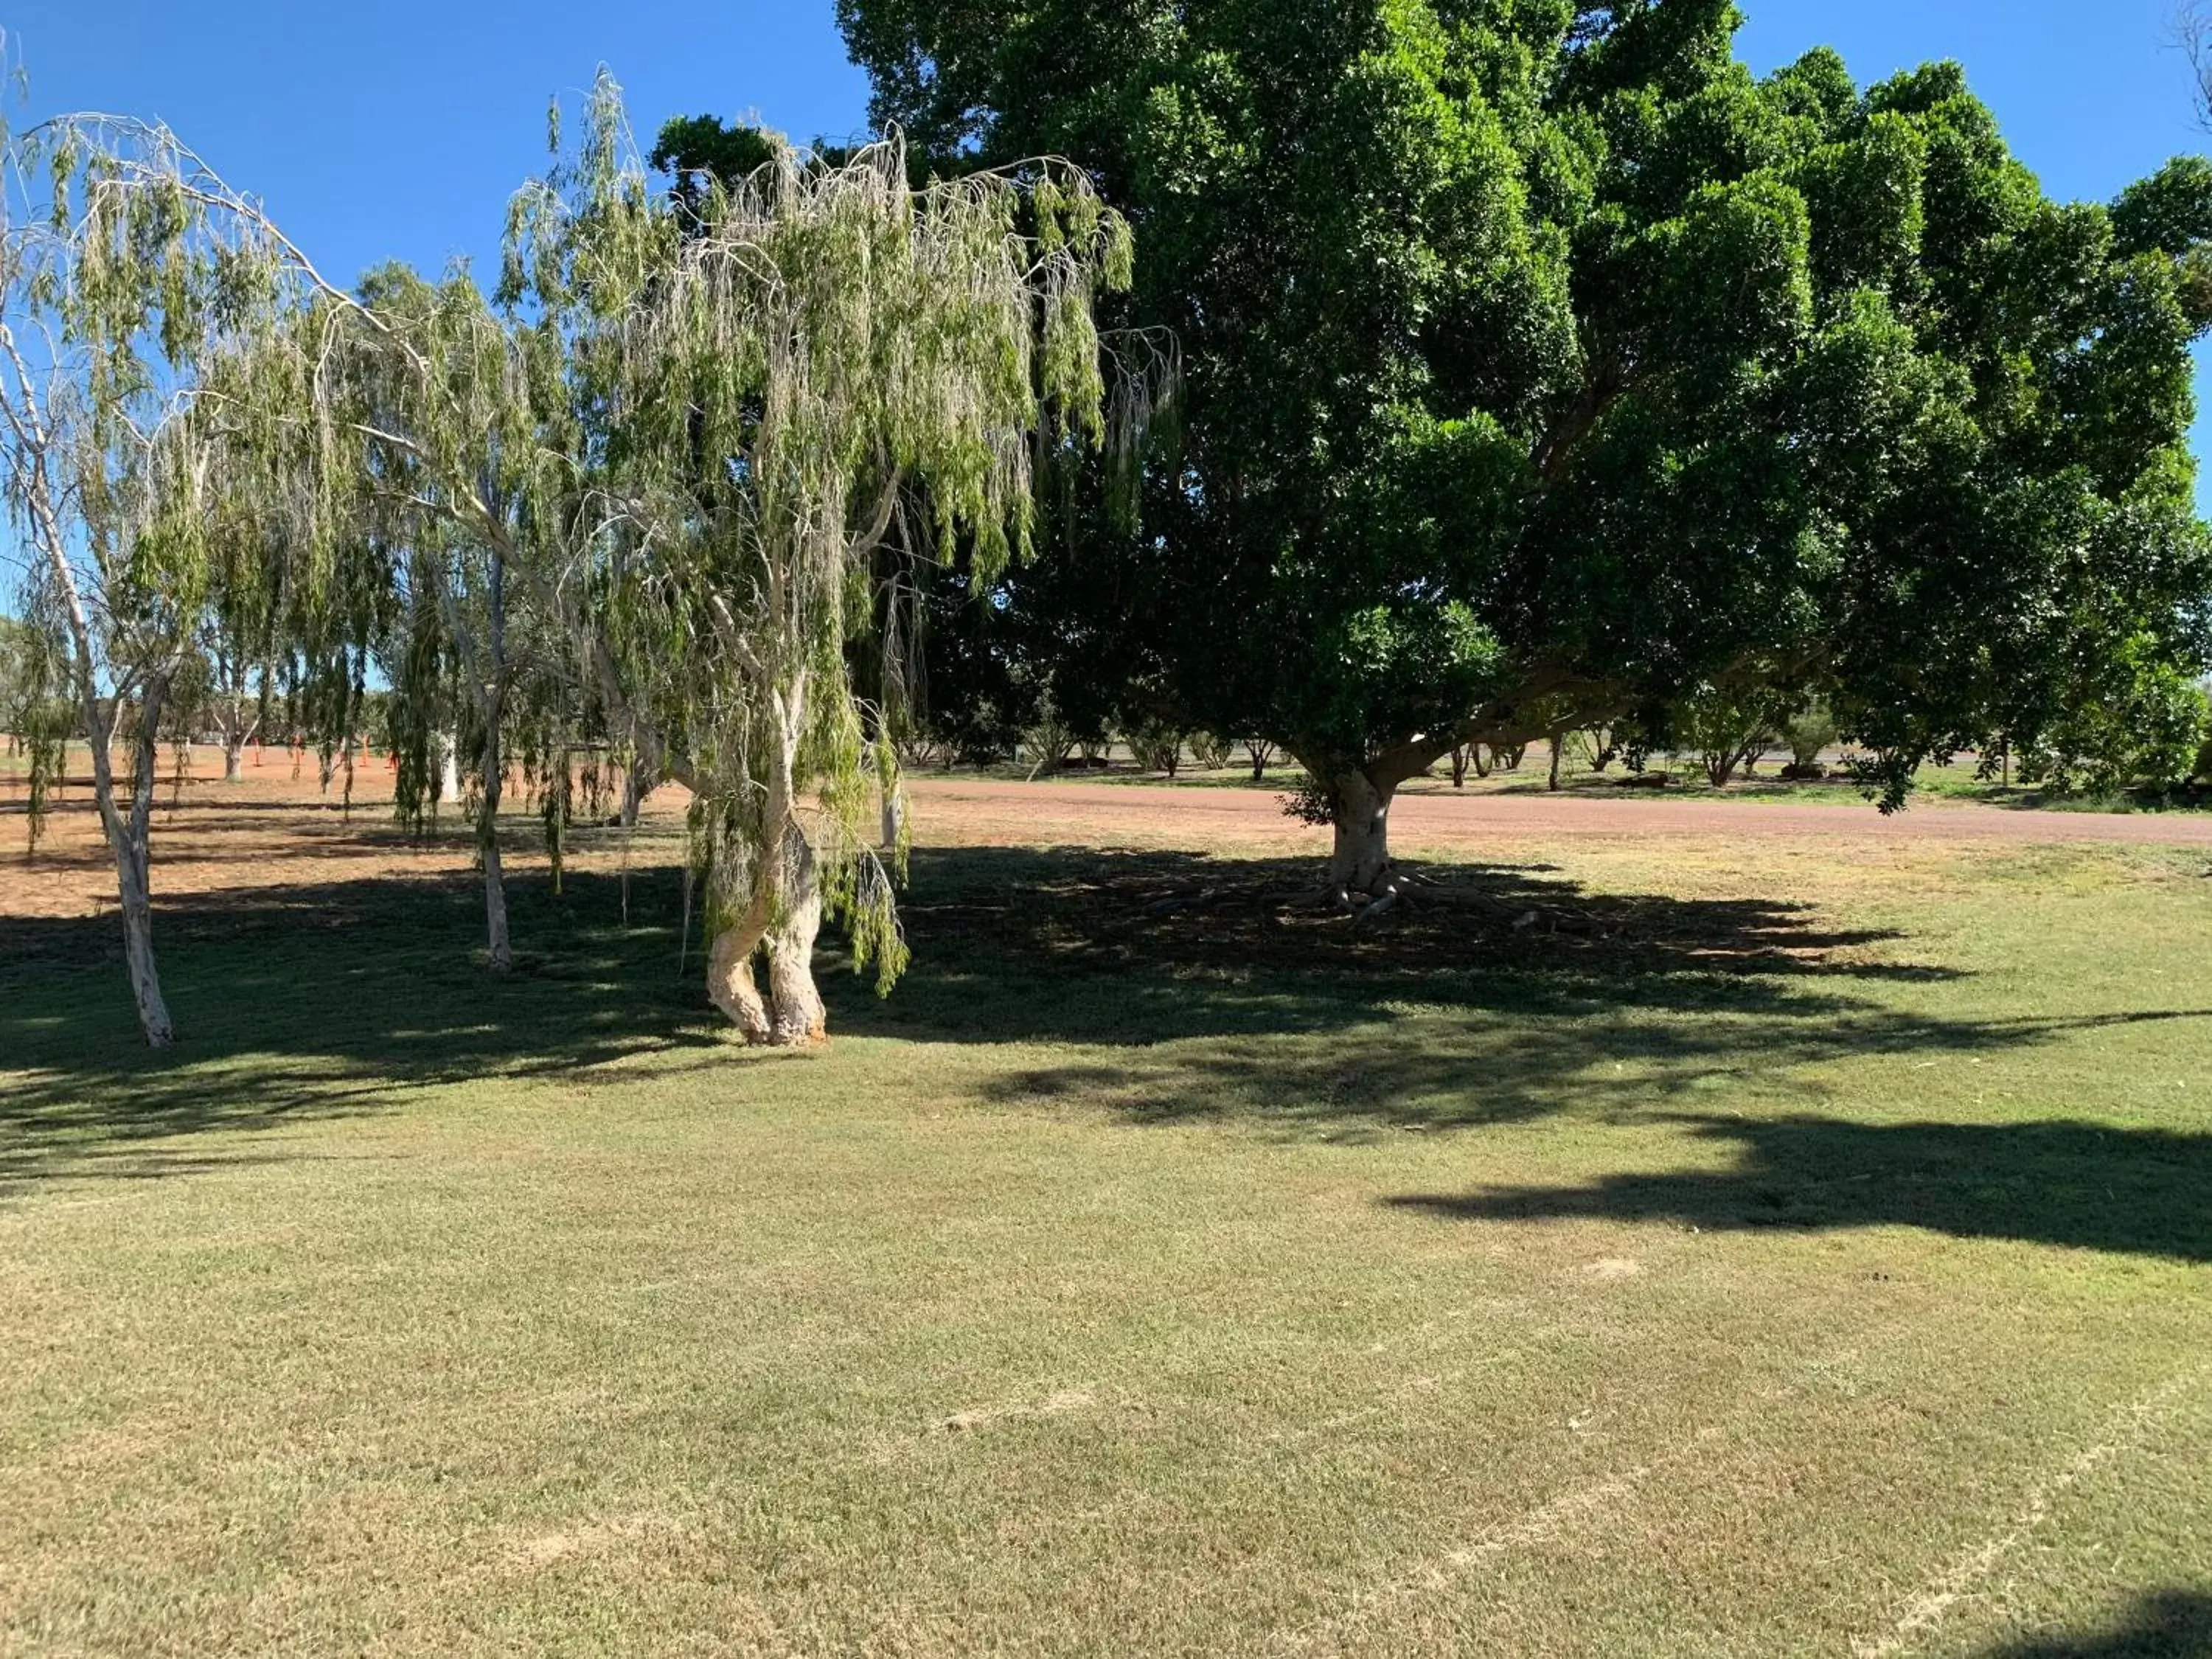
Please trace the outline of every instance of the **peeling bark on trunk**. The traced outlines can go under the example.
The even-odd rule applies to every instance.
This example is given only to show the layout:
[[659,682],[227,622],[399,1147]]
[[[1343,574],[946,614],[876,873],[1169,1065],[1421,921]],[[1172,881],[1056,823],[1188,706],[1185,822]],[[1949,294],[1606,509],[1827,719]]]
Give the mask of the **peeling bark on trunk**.
[[[783,855],[764,878],[745,915],[715,937],[709,951],[707,981],[709,997],[750,1045],[793,1048],[812,1046],[826,1040],[826,1009],[812,975],[811,958],[823,915],[813,851],[795,823],[787,825]],[[761,965],[766,969],[767,988],[763,993],[757,973]]]
[[[758,1046],[802,1048],[826,1041],[826,1010],[813,978],[811,962],[823,910],[815,855],[797,818],[794,775],[805,721],[806,681],[802,674],[788,691],[777,696],[779,748],[769,770],[764,824],[766,838],[780,852],[763,859],[745,912],[712,940],[707,984],[710,997],[748,1042]],[[756,975],[756,958],[764,959],[769,986],[763,994]]]
[[757,938],[747,939],[748,929],[736,927],[715,936],[709,951],[707,975],[709,998],[750,1044],[766,1044],[770,1039],[774,1024],[754,979],[752,960],[759,942]]
[[811,961],[823,909],[812,848],[794,828],[787,860],[787,886],[783,912],[766,940],[772,1012],[772,1044],[787,1047],[811,1046],[826,1040],[826,1009],[813,978]]

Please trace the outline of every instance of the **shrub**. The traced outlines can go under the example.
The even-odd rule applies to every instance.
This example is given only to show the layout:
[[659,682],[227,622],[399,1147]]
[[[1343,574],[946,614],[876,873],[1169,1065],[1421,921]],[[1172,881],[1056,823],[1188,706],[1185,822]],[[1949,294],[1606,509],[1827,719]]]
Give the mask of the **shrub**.
[[1184,734],[1181,730],[1164,722],[1146,720],[1124,727],[1122,736],[1139,770],[1161,772],[1172,780],[1179,769]]
[[1815,694],[1785,722],[1781,734],[1791,752],[1793,769],[1810,774],[1819,767],[1820,755],[1837,742],[1839,733],[1838,725],[1826,696]]
[[2132,683],[2103,697],[2090,699],[2021,748],[2021,772],[2024,781],[2045,781],[2058,793],[2104,794],[2130,788],[2170,789],[2205,771],[2212,716],[2205,690],[2166,663],[2147,659],[2139,668]]
[[1740,768],[1753,764],[1781,740],[1778,729],[1783,721],[1781,702],[1773,692],[1763,690],[1746,692],[1705,684],[1675,705],[1673,723],[1677,753],[1695,756],[1714,787],[1724,787]]
[[1192,733],[1189,740],[1192,755],[1200,767],[1208,770],[1219,770],[1227,766],[1236,745],[1233,740],[1206,731]]

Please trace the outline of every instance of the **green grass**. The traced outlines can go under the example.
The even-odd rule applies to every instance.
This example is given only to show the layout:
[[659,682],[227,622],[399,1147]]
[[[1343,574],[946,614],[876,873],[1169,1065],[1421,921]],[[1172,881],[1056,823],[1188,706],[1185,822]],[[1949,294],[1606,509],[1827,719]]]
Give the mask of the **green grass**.
[[1433,873],[1449,901],[1361,934],[1259,902],[1294,866],[1088,848],[924,850],[908,912],[917,966],[888,1003],[839,977],[830,1049],[780,1060],[727,1048],[677,971],[679,887],[665,870],[635,880],[628,927],[611,878],[517,883],[521,974],[483,979],[467,884],[365,883],[173,903],[160,927],[184,1049],[158,1061],[136,1049],[108,924],[0,921],[0,1653],[1926,1655],[1991,1659],[2212,1651],[2212,870],[2201,853],[1622,842]]

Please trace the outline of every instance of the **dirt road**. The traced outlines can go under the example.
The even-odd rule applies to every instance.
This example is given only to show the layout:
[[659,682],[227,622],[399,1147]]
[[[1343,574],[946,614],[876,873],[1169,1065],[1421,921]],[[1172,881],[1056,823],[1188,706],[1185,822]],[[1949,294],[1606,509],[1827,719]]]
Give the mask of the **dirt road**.
[[[1605,796],[1402,793],[1393,810],[1394,830],[1407,842],[1563,836],[1624,838],[1676,836],[1853,840],[1915,838],[2035,844],[2087,842],[2212,846],[2212,815],[2036,811],[1965,805],[1924,805],[1886,818],[1865,803],[1793,804],[1661,798],[1625,792]],[[955,826],[989,842],[1127,839],[1200,846],[1213,836],[1243,842],[1279,831],[1286,836],[1323,836],[1284,818],[1279,795],[1253,788],[1194,788],[922,777],[910,781],[920,824],[931,840],[943,841]]]

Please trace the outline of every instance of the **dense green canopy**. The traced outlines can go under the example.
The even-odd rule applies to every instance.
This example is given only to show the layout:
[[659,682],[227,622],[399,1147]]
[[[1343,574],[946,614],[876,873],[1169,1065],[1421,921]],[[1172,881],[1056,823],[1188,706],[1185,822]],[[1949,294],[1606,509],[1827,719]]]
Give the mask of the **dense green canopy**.
[[1578,720],[1657,709],[1697,685],[1831,685],[1844,723],[1881,754],[1892,790],[1917,761],[2001,732],[2029,742],[2063,711],[2171,683],[2195,665],[2208,566],[2191,501],[2190,344],[2212,319],[2212,166],[2180,161],[2108,207],[2054,203],[2014,157],[1956,64],[1936,64],[1863,91],[1826,50],[1761,81],[1735,58],[1727,0],[1362,0],[1322,6],[1267,1],[840,0],[848,42],[875,78],[877,113],[944,163],[1059,152],[1091,167],[1138,232],[1133,319],[1174,329],[1188,369],[1182,450],[1152,468],[1143,536],[1071,530],[1112,548],[1115,580],[1045,591],[1069,637],[1103,623],[1139,641],[1186,719],[1279,740],[1318,778],[1340,827],[1340,876],[1366,885],[1387,866],[1379,827],[1395,785],[1467,740],[1519,741]]

